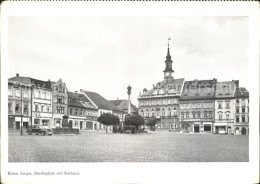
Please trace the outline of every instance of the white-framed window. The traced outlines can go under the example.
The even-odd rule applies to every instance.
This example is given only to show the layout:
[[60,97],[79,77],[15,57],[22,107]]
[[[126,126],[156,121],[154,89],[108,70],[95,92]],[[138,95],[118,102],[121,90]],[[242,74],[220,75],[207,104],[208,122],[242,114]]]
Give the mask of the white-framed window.
[[218,102],[218,109],[222,109],[222,102]]
[[78,127],[78,121],[75,121],[74,123],[74,127]]
[[24,91],[23,93],[23,97],[26,98],[28,98],[28,91]]
[[20,90],[15,90],[15,95],[16,97],[20,97]]
[[226,114],[226,120],[229,120],[230,118],[230,114]]
[[222,114],[218,114],[219,120],[222,120]]
[[236,119],[237,124],[239,121],[239,116],[237,114]]
[[226,107],[224,108],[229,109],[230,109],[230,102],[226,102]]
[[13,92],[11,88],[8,88],[8,96],[13,96]]
[[41,91],[38,91],[38,98],[41,98]]

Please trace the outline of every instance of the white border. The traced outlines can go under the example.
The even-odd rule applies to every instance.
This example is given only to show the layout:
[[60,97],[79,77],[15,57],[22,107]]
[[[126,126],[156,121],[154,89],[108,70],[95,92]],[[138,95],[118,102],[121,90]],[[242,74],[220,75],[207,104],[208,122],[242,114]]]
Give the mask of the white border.
[[[1,9],[1,88],[1,120],[1,157],[1,178],[3,183],[43,183],[177,183],[257,183],[259,171],[259,44],[259,8],[257,2],[3,2]],[[149,163],[16,163],[8,163],[7,115],[7,108],[5,108],[7,103],[8,51],[8,43],[7,16],[41,16],[146,16],[249,16],[250,35],[249,42],[250,66],[250,113],[250,133],[249,137],[250,161],[247,163]],[[80,176],[75,177],[71,176],[55,177],[37,176],[29,177],[23,176],[15,177],[11,177],[6,174],[6,171],[55,171],[59,170],[63,171],[67,169],[68,171],[75,170],[80,172]]]

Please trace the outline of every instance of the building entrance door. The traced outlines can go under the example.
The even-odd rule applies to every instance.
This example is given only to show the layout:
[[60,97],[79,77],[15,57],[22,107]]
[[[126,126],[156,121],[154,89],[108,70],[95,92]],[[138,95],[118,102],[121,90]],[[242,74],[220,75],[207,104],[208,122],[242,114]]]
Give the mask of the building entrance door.
[[235,131],[235,134],[238,135],[239,135],[239,128],[237,127]]
[[16,122],[16,129],[18,129],[19,131],[20,127],[20,122]]
[[83,125],[83,121],[80,121],[80,131],[82,129]]
[[200,132],[200,128],[199,125],[194,125],[194,133],[199,133]]
[[246,135],[246,129],[243,127],[241,130],[241,134],[244,135]]

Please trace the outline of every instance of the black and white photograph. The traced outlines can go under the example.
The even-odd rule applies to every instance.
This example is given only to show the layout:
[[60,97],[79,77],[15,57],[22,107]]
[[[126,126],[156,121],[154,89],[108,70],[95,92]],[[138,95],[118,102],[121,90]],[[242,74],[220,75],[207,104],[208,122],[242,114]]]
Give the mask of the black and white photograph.
[[[260,75],[252,71],[252,38],[252,15],[188,15],[165,13],[155,15],[139,13],[117,15],[112,13],[114,8],[109,8],[108,14],[66,15],[51,14],[47,16],[37,15],[19,15],[5,16],[5,34],[4,55],[7,60],[2,60],[7,69],[2,74],[1,85],[2,83],[1,108],[9,106],[2,112],[2,126],[1,131],[5,130],[6,140],[6,164],[13,168],[17,165],[22,169],[22,164],[29,165],[31,170],[18,171],[10,169],[5,173],[8,177],[26,175],[25,181],[30,182],[30,177],[66,177],[81,177],[81,182],[90,180],[82,176],[87,176],[101,165],[108,170],[115,164],[123,164],[129,177],[138,171],[138,164],[142,164],[147,170],[142,170],[145,178],[150,177],[149,182],[156,183],[160,181],[155,171],[149,172],[149,166],[156,170],[156,164],[160,165],[158,174],[163,177],[163,164],[171,164],[175,168],[166,172],[168,179],[181,168],[179,179],[185,177],[185,168],[190,164],[192,169],[201,168],[213,167],[217,164],[227,168],[252,168],[252,160],[257,152],[252,151],[252,138],[259,142],[259,120],[255,114],[259,101],[255,94],[259,89],[259,79],[253,78]],[[48,168],[47,164],[65,164],[67,170]],[[220,175],[215,171],[218,183],[223,175],[230,178],[239,177],[233,173]],[[209,177],[198,171],[197,180]],[[252,178],[245,180],[242,175],[240,182],[252,182]],[[128,164],[136,164],[136,172],[129,172],[135,167]],[[84,169],[77,170],[78,164],[80,168],[87,167],[83,175]],[[33,170],[32,164],[37,164],[37,169]],[[104,173],[95,173],[98,178]],[[40,164],[44,164],[44,169],[40,169]],[[114,173],[112,168],[107,174]],[[92,165],[94,170],[88,172]],[[140,183],[148,181],[139,179]],[[155,181],[150,181],[154,177]]]

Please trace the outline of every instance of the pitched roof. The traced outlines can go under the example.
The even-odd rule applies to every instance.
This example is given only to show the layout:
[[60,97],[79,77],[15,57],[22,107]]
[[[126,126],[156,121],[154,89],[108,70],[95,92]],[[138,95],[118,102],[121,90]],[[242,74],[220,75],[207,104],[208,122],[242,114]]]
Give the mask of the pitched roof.
[[183,87],[184,79],[185,78],[175,79],[169,78],[162,81],[163,82],[158,82],[157,84],[153,86],[153,89],[149,90],[148,91],[145,87],[142,94],[143,96],[150,95],[158,95],[171,94],[175,94],[180,95]]
[[235,81],[228,81],[224,82],[217,82],[216,87],[215,97],[218,98],[234,97],[235,92],[236,90],[236,86]]
[[[112,103],[120,109],[124,111],[128,110],[128,100],[124,99],[122,100],[110,100],[111,104]],[[136,112],[138,111],[136,106],[134,106],[131,102],[131,112]]]
[[49,90],[53,89],[51,87],[51,81],[44,81],[28,77],[24,77],[16,76],[17,77],[13,77],[8,79],[9,81],[13,81],[20,82],[24,84],[34,84],[36,88],[40,88]]
[[241,87],[237,88],[236,89],[235,94],[235,98],[248,98],[249,96],[249,92],[245,89],[247,88]]
[[112,103],[107,100],[99,94],[95,92],[93,92],[82,90],[82,92],[83,92],[99,107],[97,108],[105,109],[109,110],[122,111],[122,110],[118,108]]
[[68,90],[68,105],[70,106],[82,108],[85,108],[80,101],[79,97],[75,94],[73,92],[69,92]]
[[210,98],[214,97],[215,86],[217,82],[214,78],[213,80],[199,80],[187,81],[185,82],[181,97],[181,99],[191,99],[206,98]]

